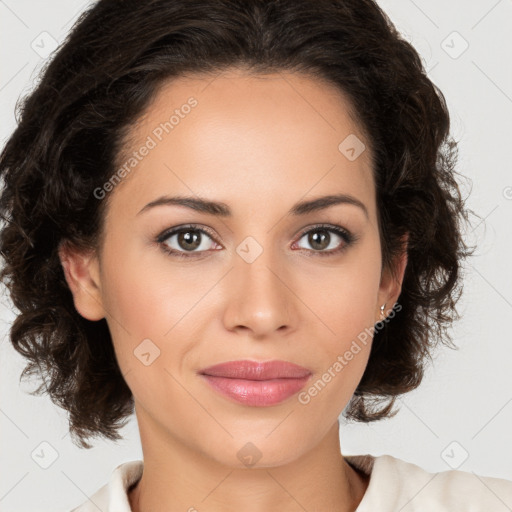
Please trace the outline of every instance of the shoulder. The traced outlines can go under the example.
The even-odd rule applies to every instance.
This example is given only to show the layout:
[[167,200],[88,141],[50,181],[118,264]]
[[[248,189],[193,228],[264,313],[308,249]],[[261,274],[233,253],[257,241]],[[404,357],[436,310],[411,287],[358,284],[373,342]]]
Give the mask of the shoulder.
[[138,481],[142,475],[143,469],[143,460],[135,460],[119,464],[112,472],[109,481],[88,498],[89,499],[69,512],[98,512],[99,509],[103,512],[131,512],[128,496],[128,490],[130,486]]
[[398,510],[402,512],[423,511],[444,512],[455,510],[506,512],[512,510],[512,481],[499,478],[481,476],[474,473],[457,470],[450,470],[431,473],[412,463],[387,455],[376,456],[366,455],[345,456],[348,462],[370,476],[368,488],[356,512],[389,512]]

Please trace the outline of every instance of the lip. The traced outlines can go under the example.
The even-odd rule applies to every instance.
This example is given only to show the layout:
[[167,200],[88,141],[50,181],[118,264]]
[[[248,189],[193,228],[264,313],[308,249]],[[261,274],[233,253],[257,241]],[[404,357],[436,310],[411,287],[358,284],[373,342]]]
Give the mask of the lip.
[[253,406],[269,406],[282,402],[302,389],[313,373],[308,369],[292,363],[277,360],[265,362],[258,362],[245,360],[222,363],[200,370],[199,374],[218,392],[242,404]]

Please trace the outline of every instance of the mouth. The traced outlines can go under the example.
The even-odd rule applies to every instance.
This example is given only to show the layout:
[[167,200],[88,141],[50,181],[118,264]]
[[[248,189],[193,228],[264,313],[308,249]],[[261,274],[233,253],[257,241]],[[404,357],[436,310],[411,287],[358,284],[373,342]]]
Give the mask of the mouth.
[[204,369],[198,372],[214,390],[238,403],[251,406],[268,406],[280,403],[294,395],[302,389],[312,374],[310,370],[301,366],[285,361],[258,362],[245,360],[221,363]]

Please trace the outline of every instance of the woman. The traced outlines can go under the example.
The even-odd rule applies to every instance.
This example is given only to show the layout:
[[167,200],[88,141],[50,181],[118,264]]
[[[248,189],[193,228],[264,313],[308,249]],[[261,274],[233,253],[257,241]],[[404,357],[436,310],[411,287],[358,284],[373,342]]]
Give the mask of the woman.
[[338,416],[369,423],[392,415],[396,397],[420,386],[425,363],[436,343],[450,341],[446,330],[456,315],[461,260],[471,253],[460,234],[467,212],[454,176],[455,144],[449,137],[449,117],[443,95],[427,77],[417,54],[372,0],[167,0],[110,2],[101,0],[83,15],[24,105],[22,119],[1,155],[0,171],[5,183],[0,202],[5,223],[0,241],[5,263],[2,276],[20,313],[9,334],[14,347],[28,359],[27,376],[43,368],[49,397],[69,412],[70,430],[76,442],[88,448],[87,439],[98,435],[115,440],[124,421],[135,411],[145,460],[125,463],[114,470],[110,481],[75,511],[302,510],[370,511],[494,509],[497,498],[512,504],[512,481],[476,476],[458,470],[434,474],[392,456],[341,455]]

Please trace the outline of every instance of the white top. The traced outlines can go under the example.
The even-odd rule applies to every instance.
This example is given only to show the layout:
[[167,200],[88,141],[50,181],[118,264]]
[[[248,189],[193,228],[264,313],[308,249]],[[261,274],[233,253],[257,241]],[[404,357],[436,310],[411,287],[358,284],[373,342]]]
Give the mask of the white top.
[[[374,456],[368,455],[343,456],[347,462],[370,476],[369,485],[356,511],[357,512],[510,512],[512,508],[512,481],[499,478],[484,477],[468,472],[457,470],[451,470],[435,473],[428,472],[416,465],[389,455]],[[121,464],[114,469],[109,481],[80,506],[69,512],[132,512],[128,501],[128,488],[142,477],[143,461],[136,460]]]

